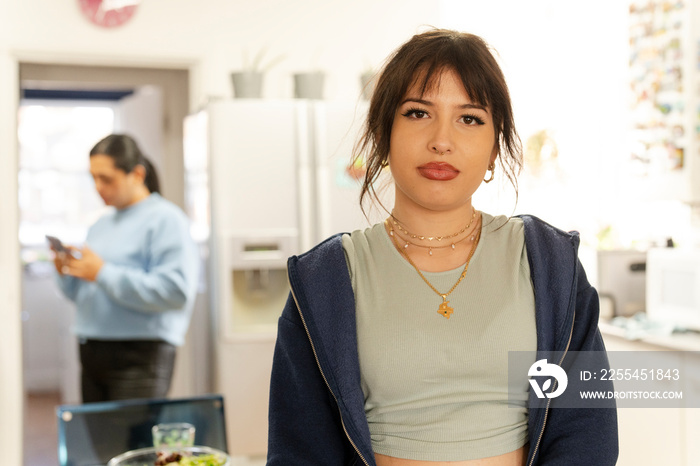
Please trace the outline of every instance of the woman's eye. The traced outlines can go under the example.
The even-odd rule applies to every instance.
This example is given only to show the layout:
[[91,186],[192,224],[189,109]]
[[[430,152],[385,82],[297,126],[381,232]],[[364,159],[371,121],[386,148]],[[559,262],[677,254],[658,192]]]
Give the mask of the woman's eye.
[[470,125],[483,125],[484,121],[480,118],[476,116],[470,115],[463,115],[462,120],[465,124]]
[[410,109],[404,113],[403,112],[403,116],[408,117],[419,119],[421,119],[427,117],[427,112],[424,111],[419,109]]

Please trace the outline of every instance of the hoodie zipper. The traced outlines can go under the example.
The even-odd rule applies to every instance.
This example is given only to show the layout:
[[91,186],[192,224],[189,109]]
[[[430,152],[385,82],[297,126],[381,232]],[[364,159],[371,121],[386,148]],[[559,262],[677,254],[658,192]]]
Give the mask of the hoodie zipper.
[[[539,436],[533,452],[532,458],[528,465],[528,466],[532,466],[544,432],[546,426],[548,413],[549,407],[550,409],[551,398],[548,398],[547,404],[545,410],[545,415],[543,424],[539,434]],[[575,309],[572,319],[572,323],[569,337],[564,353],[559,361],[559,365],[560,367],[568,351],[572,337],[575,318]]]
[[[309,332],[304,316],[293,289],[294,288],[290,286],[291,293],[294,300],[306,332],[308,338],[311,345],[313,354],[322,377],[329,391],[333,397],[337,405],[344,433],[352,446],[360,458],[366,466],[369,466],[369,464],[360,452],[348,433],[344,422],[342,412],[340,409],[337,397],[332,390],[321,367],[314,344]],[[291,276],[290,281],[291,283]]]

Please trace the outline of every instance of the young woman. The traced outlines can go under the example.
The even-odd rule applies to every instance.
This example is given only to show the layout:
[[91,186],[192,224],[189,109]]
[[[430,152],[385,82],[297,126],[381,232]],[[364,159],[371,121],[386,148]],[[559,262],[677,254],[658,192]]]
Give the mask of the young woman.
[[157,174],[130,136],[114,134],[100,140],[90,152],[90,169],[97,191],[107,205],[115,207],[115,211],[99,219],[89,230],[85,247],[70,254],[56,254],[55,263],[62,292],[77,305],[75,330],[80,342],[82,396],[84,402],[136,398],[152,398],[165,397],[169,388],[175,360],[176,347],[184,343],[196,290],[199,262],[196,247],[190,236],[188,219],[179,208],[159,195]]
[[552,352],[605,351],[597,326],[598,300],[577,258],[578,234],[562,232],[531,216],[509,218],[480,212],[472,204],[472,196],[483,182],[491,182],[498,162],[513,183],[522,159],[505,78],[485,43],[477,36],[444,30],[433,30],[413,37],[390,58],[380,77],[370,105],[362,146],[368,161],[362,196],[374,194],[374,184],[382,169],[389,166],[395,187],[395,204],[384,222],[367,229],[333,237],[289,262],[290,297],[280,319],[271,383],[268,465],[354,465],[405,466],[445,464],[463,466],[614,465],[618,456],[615,409],[555,409],[536,400],[527,380],[508,379],[508,351],[531,352],[531,364]]

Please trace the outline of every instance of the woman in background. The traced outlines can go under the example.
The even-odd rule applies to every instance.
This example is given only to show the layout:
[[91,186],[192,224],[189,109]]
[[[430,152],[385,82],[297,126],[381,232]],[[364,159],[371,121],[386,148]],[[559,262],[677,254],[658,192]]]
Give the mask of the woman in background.
[[105,137],[90,150],[90,169],[97,191],[106,205],[115,207],[114,211],[102,217],[89,229],[85,247],[79,250],[71,248],[69,254],[56,253],[55,265],[59,275],[59,285],[65,295],[77,304],[75,331],[80,343],[82,401],[89,402],[137,398],[158,398],[166,396],[171,382],[177,346],[183,345],[191,315],[198,276],[198,253],[189,233],[189,220],[180,208],[160,196],[156,172],[133,139],[126,135],[115,134]]
[[598,328],[598,299],[577,258],[578,234],[563,232],[531,216],[509,218],[480,212],[472,204],[472,197],[482,183],[493,180],[497,161],[513,184],[522,162],[522,150],[514,124],[508,89],[503,74],[484,41],[477,36],[444,30],[433,30],[415,36],[395,52],[381,73],[371,103],[360,148],[368,163],[361,198],[375,194],[374,185],[383,168],[390,167],[395,189],[394,207],[385,221],[365,230],[332,237],[305,254],[289,259],[290,296],[280,319],[271,380],[268,465],[491,466],[556,465],[614,465],[617,457],[617,430],[615,409],[552,409],[536,399],[526,377],[509,381],[508,352],[517,350],[528,355],[527,367],[555,352],[563,355],[584,351],[605,351]]

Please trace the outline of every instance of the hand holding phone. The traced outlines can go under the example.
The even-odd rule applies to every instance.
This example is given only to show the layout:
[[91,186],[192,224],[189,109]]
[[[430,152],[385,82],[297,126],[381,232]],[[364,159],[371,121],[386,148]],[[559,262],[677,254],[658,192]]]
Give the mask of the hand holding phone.
[[46,235],[46,237],[50,244],[51,250],[52,248],[55,252],[60,253],[70,254],[70,250],[64,246],[61,240],[54,236]]
[[80,251],[74,248],[64,245],[61,240],[54,236],[46,235],[46,237],[50,244],[51,249],[57,253],[55,259],[57,269],[62,268],[64,264],[63,263],[66,255],[71,257],[69,258],[81,259],[82,255]]
[[88,281],[94,281],[102,267],[103,263],[101,258],[86,246],[81,250],[72,247],[66,246],[57,238],[53,236],[45,235],[51,247],[56,253],[54,259],[54,263],[57,271],[62,275],[68,275]]
[[68,272],[67,259],[71,256],[71,252],[61,241],[61,240],[54,236],[46,235],[46,237],[49,242],[51,249],[56,253],[53,261],[57,271],[59,274],[63,275]]

